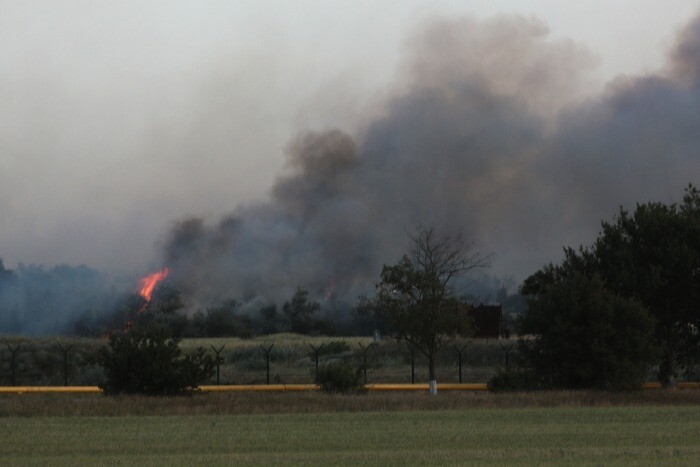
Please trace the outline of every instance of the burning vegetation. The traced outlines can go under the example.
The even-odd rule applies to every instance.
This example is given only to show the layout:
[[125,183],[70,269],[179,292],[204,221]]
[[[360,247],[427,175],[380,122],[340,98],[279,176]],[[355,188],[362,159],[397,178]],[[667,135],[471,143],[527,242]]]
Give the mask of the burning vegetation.
[[139,281],[139,294],[146,302],[142,308],[143,311],[151,301],[153,292],[156,286],[162,281],[168,277],[170,270],[165,266],[161,271],[155,272],[143,278]]

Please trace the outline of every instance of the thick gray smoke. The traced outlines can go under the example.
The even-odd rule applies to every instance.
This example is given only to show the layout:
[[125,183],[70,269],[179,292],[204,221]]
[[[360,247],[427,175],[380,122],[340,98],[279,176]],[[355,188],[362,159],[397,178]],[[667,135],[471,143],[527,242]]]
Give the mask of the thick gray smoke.
[[668,69],[648,76],[623,77],[609,84],[603,96],[585,98],[579,91],[592,60],[587,51],[570,42],[549,40],[545,26],[530,18],[501,17],[481,22],[472,19],[446,20],[429,23],[409,41],[400,81],[358,131],[334,130],[304,132],[288,145],[289,167],[275,182],[268,200],[236,208],[215,227],[196,219],[181,220],[171,231],[164,250],[166,264],[199,301],[229,297],[269,300],[287,299],[298,284],[317,294],[336,294],[352,299],[362,292],[371,291],[383,263],[396,261],[408,247],[408,234],[419,224],[464,232],[483,253],[493,253],[493,272],[523,278],[546,262],[558,259],[562,245],[591,243],[602,219],[610,219],[619,206],[654,200],[667,202],[679,199],[688,182],[698,182],[700,171],[700,19],[696,19],[681,33],[669,59]]

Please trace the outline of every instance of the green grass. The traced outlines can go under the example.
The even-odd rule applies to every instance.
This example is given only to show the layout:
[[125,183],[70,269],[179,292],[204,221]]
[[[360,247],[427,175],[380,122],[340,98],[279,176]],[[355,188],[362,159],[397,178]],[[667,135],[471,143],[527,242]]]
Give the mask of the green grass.
[[0,445],[0,457],[5,465],[153,465],[296,464],[411,465],[422,464],[633,464],[696,465],[700,460],[700,406],[669,407],[525,408],[406,412],[338,412],[334,413],[116,417],[0,417],[3,441]]

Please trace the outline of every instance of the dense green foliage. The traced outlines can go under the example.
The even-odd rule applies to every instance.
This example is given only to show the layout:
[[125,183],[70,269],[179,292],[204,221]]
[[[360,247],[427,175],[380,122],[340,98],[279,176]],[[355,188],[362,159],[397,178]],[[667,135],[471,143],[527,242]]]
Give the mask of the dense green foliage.
[[[603,306],[604,312],[590,310],[585,312],[611,314],[615,309],[626,310],[628,319],[617,322],[608,320],[608,324],[616,328],[592,327],[587,331],[596,333],[588,336],[601,351],[618,352],[631,349],[616,349],[600,339],[611,333],[618,333],[621,339],[629,336],[628,328],[641,321],[646,322],[634,301],[644,307],[654,320],[653,339],[649,339],[647,346],[660,348],[659,379],[666,384],[671,384],[680,365],[685,364],[688,371],[700,356],[700,306],[700,192],[692,186],[687,188],[682,204],[667,205],[655,202],[638,205],[632,214],[623,208],[612,223],[604,222],[602,232],[592,246],[578,251],[568,248],[563,262],[557,266],[549,265],[527,279],[522,292],[531,298],[533,318],[526,319],[526,331],[538,335],[552,330],[546,319],[537,318],[552,291],[574,282],[597,284],[599,301],[607,302],[608,306],[592,302],[590,306]],[[557,296],[561,302],[556,310],[553,304],[549,305],[550,320],[555,321],[568,313],[565,297]],[[547,365],[547,354],[542,354],[543,361],[532,362],[541,366]],[[563,336],[572,334],[563,328],[558,331]],[[560,350],[565,353],[568,347],[562,346]]]
[[363,390],[362,373],[350,363],[336,360],[321,366],[319,370],[318,379],[318,383],[322,391],[329,393],[342,393],[359,392]]
[[106,394],[135,393],[150,395],[177,395],[197,387],[201,382],[213,374],[215,362],[213,357],[205,353],[204,349],[199,348],[192,354],[183,356],[178,339],[171,338],[166,327],[153,325],[134,327],[122,332],[111,334],[108,347],[100,348],[98,359],[105,372],[105,382],[100,386]]
[[643,382],[656,355],[653,346],[654,320],[644,307],[637,301],[616,295],[607,290],[600,278],[576,274],[549,285],[537,295],[529,299],[529,308],[521,323],[521,333],[533,335],[532,339],[521,341],[520,351],[540,385],[550,387],[585,388],[636,388]]

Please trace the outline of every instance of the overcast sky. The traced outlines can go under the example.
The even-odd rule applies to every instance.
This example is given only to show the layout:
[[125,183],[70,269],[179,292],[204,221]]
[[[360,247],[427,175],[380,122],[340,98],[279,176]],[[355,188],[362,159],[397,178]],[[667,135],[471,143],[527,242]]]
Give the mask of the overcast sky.
[[502,13],[535,16],[548,26],[553,41],[571,40],[590,52],[583,94],[596,95],[618,74],[637,75],[662,69],[676,32],[698,12],[697,0],[590,0],[572,3],[559,0],[422,1],[406,0],[150,1],[0,0],[0,255],[11,268],[18,262],[51,265],[58,263],[84,264],[106,270],[137,273],[157,265],[159,244],[173,223],[191,214],[214,220],[242,205],[265,197],[285,163],[285,147],[300,130],[339,127],[353,135],[367,115],[376,112],[400,76],[405,44],[420,25],[436,17],[472,16],[479,19]]

